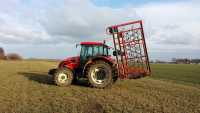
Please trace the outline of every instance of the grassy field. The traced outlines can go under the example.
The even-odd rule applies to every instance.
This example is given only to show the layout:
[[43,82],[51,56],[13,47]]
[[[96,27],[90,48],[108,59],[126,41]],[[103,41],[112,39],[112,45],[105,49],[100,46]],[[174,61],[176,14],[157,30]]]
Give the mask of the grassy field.
[[52,84],[52,83],[47,76],[48,69],[56,66],[58,62],[38,61],[0,61],[0,113],[200,113],[200,65],[187,65],[157,64],[152,65],[153,76],[134,80],[121,80],[114,84],[112,88],[104,89],[96,89],[88,87],[84,85],[73,85],[69,87],[58,87]]

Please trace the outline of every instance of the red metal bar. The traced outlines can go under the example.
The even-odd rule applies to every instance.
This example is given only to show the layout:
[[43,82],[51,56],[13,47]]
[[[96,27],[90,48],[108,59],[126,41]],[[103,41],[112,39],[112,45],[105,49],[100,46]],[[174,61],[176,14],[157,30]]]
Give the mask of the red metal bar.
[[144,36],[144,33],[142,21],[140,23],[142,29],[141,29],[143,41],[144,50],[145,54],[147,63],[146,61],[147,65],[147,67],[149,71],[150,74],[151,72],[151,68],[150,67],[148,54],[147,50],[146,43]]
[[[118,76],[120,76],[119,64],[119,60],[117,55],[116,57],[117,67],[118,74],[117,72]],[[112,34],[113,38],[114,49],[117,50],[116,46],[115,35],[116,34]]]
[[125,30],[118,32],[120,33],[129,32],[130,31],[137,30],[141,30],[143,28],[136,28],[134,29]]
[[[123,56],[121,55],[120,54],[121,58],[122,68],[122,73],[121,78],[123,78],[121,79],[126,78],[126,74],[124,64]],[[118,42],[121,43],[120,38],[123,38],[119,36],[121,35],[117,35]],[[122,46],[119,46],[120,51],[122,51]],[[117,34],[118,34],[118,33],[117,32]]]
[[121,24],[117,25],[109,26],[113,28],[114,27],[119,27],[128,25],[132,24],[141,23],[143,22],[141,20],[135,21],[134,21]]

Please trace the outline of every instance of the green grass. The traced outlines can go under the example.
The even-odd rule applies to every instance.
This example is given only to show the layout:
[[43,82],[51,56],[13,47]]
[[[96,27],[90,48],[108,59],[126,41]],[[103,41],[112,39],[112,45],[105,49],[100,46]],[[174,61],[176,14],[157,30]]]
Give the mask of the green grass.
[[152,70],[153,75],[152,78],[167,80],[171,80],[175,82],[186,84],[187,83],[195,85],[200,85],[200,65],[195,64],[191,65],[185,64],[155,64],[151,66],[153,71]]
[[162,112],[167,113],[200,113],[200,78],[199,80],[200,72],[200,65],[167,65],[165,64],[161,65],[156,64],[152,65],[153,76],[140,79],[132,80],[120,80],[110,88],[106,89],[96,89],[84,86],[85,85],[72,85],[69,87],[58,87],[52,84],[50,80],[47,76],[48,69],[56,67],[57,62],[40,61],[0,61],[0,112],[3,113],[123,113],[158,113]]

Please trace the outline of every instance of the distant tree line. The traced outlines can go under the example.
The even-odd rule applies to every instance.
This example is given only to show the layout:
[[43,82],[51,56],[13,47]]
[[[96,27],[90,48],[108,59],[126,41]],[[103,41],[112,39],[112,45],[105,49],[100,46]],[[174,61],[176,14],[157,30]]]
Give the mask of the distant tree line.
[[181,58],[173,58],[172,61],[173,63],[180,64],[200,64],[200,59],[195,59]]
[[168,63],[173,64],[200,64],[200,59],[196,59],[182,58],[172,58],[171,61],[155,60],[151,60],[150,63],[154,63],[165,64],[170,64]]
[[15,53],[10,53],[6,55],[4,49],[0,47],[0,60],[22,60],[23,59],[19,54]]

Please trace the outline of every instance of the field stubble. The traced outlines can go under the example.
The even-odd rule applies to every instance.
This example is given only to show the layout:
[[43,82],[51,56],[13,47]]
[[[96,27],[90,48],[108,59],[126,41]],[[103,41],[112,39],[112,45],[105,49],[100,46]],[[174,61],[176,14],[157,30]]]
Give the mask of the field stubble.
[[52,84],[51,80],[47,77],[47,73],[48,69],[56,66],[58,62],[38,61],[0,61],[0,92],[0,112],[13,113],[11,112],[20,113],[67,113],[65,112],[74,113],[119,113],[123,112],[126,113],[143,113],[152,112],[177,113],[200,113],[200,81],[199,76],[200,70],[200,66],[196,65],[158,65],[156,64],[152,65],[153,76],[140,79],[132,80],[120,80],[110,88],[106,89],[96,89],[88,87],[84,85],[79,84],[68,87],[58,87]]

